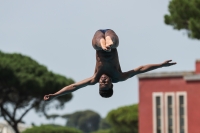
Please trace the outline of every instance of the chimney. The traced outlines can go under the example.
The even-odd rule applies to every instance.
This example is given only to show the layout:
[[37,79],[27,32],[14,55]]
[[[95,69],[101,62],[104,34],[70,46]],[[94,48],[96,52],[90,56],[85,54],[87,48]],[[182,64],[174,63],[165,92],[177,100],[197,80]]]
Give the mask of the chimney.
[[199,59],[197,60],[196,61],[196,68],[195,72],[196,74],[200,74],[200,59]]

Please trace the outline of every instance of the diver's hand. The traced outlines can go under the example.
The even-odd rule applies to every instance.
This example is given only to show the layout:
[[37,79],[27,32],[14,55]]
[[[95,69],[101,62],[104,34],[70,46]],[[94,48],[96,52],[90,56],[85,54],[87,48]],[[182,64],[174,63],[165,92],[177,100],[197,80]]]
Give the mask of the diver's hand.
[[102,46],[102,49],[107,52],[111,52],[111,47],[109,46]]
[[166,67],[171,66],[176,64],[176,62],[170,62],[173,60],[168,60],[164,62],[160,65],[163,67]]
[[45,101],[49,101],[53,99],[54,97],[55,99],[55,95],[51,94],[47,95],[45,95],[44,98]]

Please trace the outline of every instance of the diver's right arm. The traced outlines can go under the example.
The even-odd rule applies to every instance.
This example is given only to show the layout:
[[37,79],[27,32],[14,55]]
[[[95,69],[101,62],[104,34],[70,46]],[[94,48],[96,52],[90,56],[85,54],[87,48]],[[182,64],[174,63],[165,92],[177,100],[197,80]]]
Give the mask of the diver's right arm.
[[95,80],[94,76],[89,78],[88,78],[79,82],[72,84],[63,88],[59,91],[53,94],[49,94],[44,96],[44,100],[47,101],[52,100],[54,98],[70,93],[84,87],[88,85],[93,85],[97,83]]

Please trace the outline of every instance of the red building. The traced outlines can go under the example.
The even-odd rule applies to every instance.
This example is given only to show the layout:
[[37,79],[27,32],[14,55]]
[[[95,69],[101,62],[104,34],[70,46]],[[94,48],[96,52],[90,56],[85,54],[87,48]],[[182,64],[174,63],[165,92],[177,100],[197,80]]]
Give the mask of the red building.
[[152,73],[148,73],[138,75],[139,81],[139,133],[200,133],[200,60],[196,60],[196,67],[195,71],[188,72]]

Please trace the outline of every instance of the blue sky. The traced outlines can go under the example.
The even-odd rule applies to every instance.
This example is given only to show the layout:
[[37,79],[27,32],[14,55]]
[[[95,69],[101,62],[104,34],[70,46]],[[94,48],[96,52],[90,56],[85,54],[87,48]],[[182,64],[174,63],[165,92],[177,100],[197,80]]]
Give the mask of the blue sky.
[[[41,64],[47,66],[49,70],[74,79],[75,81],[79,81],[93,75],[95,64],[95,50],[92,48],[91,41],[95,31],[104,28],[109,28],[114,30],[119,37],[120,43],[118,49],[119,58],[121,65],[122,71],[127,71],[135,68],[141,65],[152,63],[160,63],[166,60],[171,59],[178,64],[171,67],[154,70],[153,72],[190,71],[194,70],[194,64],[196,59],[200,58],[199,51],[200,46],[198,41],[189,39],[184,31],[176,31],[170,26],[164,25],[164,16],[168,11],[168,0],[153,0],[149,1],[145,0],[132,0],[120,1],[108,0],[86,0],[82,1],[72,0],[74,1],[61,0],[57,1],[53,0],[45,0],[41,1],[37,0],[22,0],[18,1],[10,0],[2,0],[0,3],[0,50],[11,53],[15,52],[30,56]],[[123,106],[133,104],[139,102],[138,91],[138,80],[136,76],[126,81],[114,84],[114,96],[108,99],[101,98],[98,93],[98,85],[86,87],[73,93],[74,97],[70,102],[66,104],[64,110],[49,110],[48,113],[57,113],[62,114],[71,113],[80,110],[90,109],[96,111],[103,117],[111,110]],[[24,121],[28,124],[32,123],[39,124],[52,122],[42,117],[38,116],[33,110],[24,117]],[[65,124],[65,120],[57,119],[54,123],[61,124]]]

